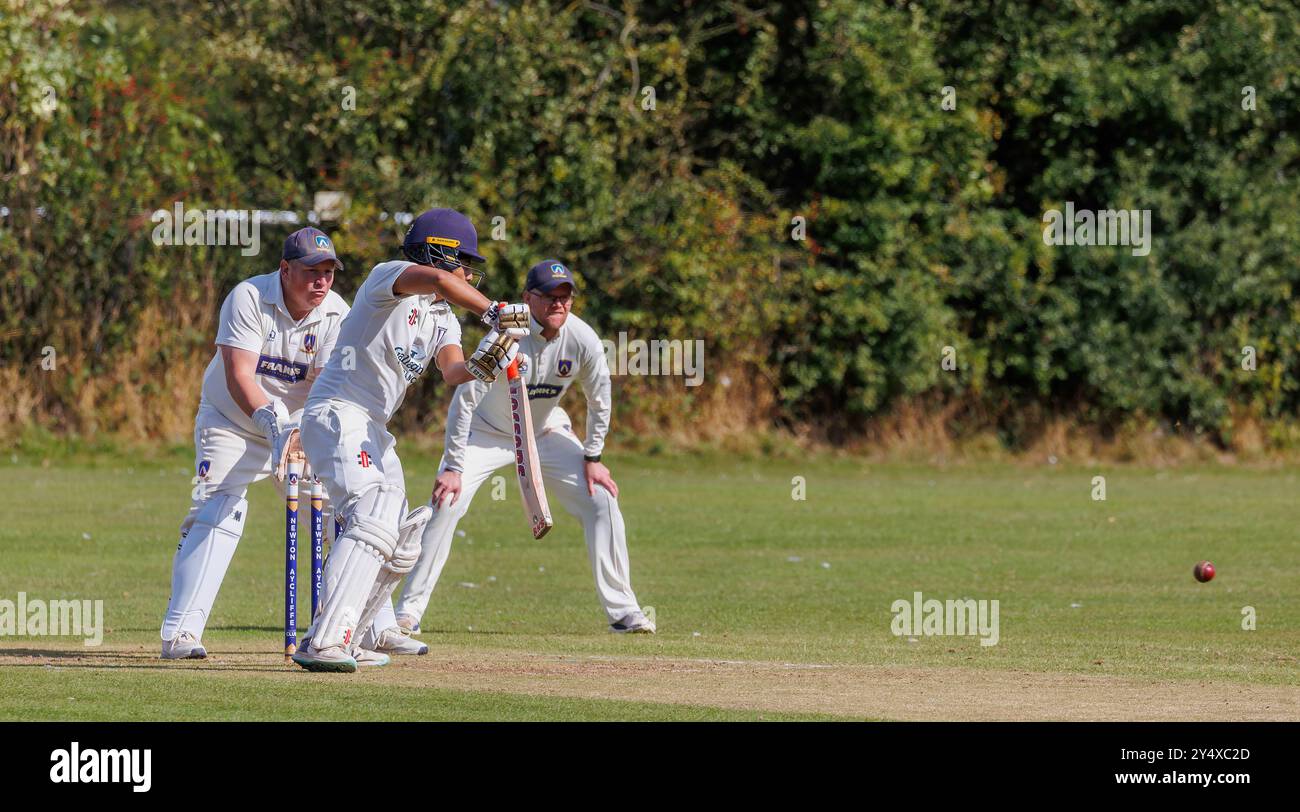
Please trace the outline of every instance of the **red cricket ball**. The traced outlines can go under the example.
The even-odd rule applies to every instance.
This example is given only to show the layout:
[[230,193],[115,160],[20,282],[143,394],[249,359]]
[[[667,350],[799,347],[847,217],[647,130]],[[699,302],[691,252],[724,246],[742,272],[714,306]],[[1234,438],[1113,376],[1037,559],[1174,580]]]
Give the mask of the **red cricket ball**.
[[1204,583],[1213,579],[1215,575],[1215,567],[1209,560],[1203,560],[1196,564],[1193,570],[1193,574],[1197,581]]

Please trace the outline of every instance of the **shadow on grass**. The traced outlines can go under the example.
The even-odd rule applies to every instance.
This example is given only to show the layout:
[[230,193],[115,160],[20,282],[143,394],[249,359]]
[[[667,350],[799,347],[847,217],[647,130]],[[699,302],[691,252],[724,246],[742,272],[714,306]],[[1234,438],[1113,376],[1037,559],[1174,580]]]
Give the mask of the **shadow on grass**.
[[[0,649],[0,668],[42,668],[112,670],[173,670],[242,672],[262,674],[284,672],[306,672],[294,665],[280,662],[264,665],[221,661],[222,654],[238,657],[259,657],[246,651],[211,652],[208,659],[163,661],[157,655],[142,653],[102,652],[67,649]],[[37,658],[58,662],[12,662],[12,658]],[[280,656],[268,653],[267,658]]]
[[[216,625],[206,627],[204,632],[215,631],[250,632],[283,633],[283,626],[252,626]],[[114,627],[114,633],[132,633],[149,632],[158,633],[158,626],[148,627]],[[300,633],[306,629],[298,629]]]

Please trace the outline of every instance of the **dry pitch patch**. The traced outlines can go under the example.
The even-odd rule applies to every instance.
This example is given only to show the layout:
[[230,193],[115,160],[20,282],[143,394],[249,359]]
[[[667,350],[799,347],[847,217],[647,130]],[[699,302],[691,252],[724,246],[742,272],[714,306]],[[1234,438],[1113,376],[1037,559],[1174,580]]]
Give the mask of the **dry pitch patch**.
[[401,659],[392,665],[350,676],[308,674],[263,651],[220,650],[207,661],[163,662],[137,648],[95,650],[0,649],[0,672],[17,667],[139,672],[141,681],[159,679],[175,669],[210,674],[217,690],[273,691],[276,683],[305,680],[369,685],[381,690],[394,687],[435,687],[446,690],[527,696],[646,703],[786,714],[898,720],[1068,720],[1129,721],[1154,720],[1300,720],[1300,687],[1141,679],[1077,674],[928,667],[812,664],[680,658],[542,654],[525,651],[441,648],[425,657]]

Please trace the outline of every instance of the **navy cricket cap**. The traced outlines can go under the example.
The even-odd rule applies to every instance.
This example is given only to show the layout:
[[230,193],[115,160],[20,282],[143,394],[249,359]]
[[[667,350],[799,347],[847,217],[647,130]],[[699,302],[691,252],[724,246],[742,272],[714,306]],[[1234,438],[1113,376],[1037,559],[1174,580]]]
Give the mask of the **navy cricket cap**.
[[454,249],[460,254],[481,262],[486,259],[478,252],[477,233],[471,221],[463,214],[450,208],[435,208],[424,212],[415,218],[405,236],[403,243],[404,248],[417,248],[424,245],[441,246]]
[[554,259],[548,259],[535,264],[529,271],[526,278],[525,291],[535,290],[546,293],[563,284],[569,284],[576,289],[576,284],[572,273],[565,265]]
[[320,230],[313,227],[306,227],[292,233],[285,241],[281,259],[299,261],[307,265],[311,265],[330,260],[334,261],[336,270],[343,270],[343,265],[337,257],[331,240]]

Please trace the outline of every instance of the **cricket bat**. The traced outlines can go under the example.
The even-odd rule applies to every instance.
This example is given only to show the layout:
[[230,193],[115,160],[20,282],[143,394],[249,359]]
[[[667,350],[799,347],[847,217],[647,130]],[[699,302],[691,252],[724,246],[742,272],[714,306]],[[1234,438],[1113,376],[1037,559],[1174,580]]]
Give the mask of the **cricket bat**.
[[523,508],[535,539],[540,539],[554,526],[545,492],[532,424],[526,385],[518,369],[519,363],[517,357],[507,369],[515,452],[515,466],[522,499]]

